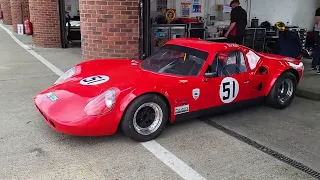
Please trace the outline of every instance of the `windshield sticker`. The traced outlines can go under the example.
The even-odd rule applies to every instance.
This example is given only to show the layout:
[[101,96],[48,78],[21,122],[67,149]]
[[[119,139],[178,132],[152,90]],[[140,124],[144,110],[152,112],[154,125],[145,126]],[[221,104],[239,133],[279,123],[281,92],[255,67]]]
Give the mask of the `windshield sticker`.
[[246,56],[248,60],[249,65],[252,70],[256,67],[260,59],[260,57],[258,55],[251,51],[249,51],[246,55]]
[[197,100],[199,98],[200,94],[200,89],[198,88],[196,88],[192,90],[192,95],[195,100]]
[[224,103],[230,103],[235,100],[239,92],[239,84],[237,80],[231,77],[227,77],[223,79],[220,86],[220,93],[219,93],[221,101]]
[[189,112],[189,104],[186,105],[175,107],[175,115],[177,115]]
[[108,81],[109,81],[110,78],[108,76],[102,75],[95,75],[97,76],[93,76],[82,79],[80,82],[81,85],[96,85],[104,83]]
[[232,47],[239,47],[239,45],[234,43],[227,43],[227,46]]

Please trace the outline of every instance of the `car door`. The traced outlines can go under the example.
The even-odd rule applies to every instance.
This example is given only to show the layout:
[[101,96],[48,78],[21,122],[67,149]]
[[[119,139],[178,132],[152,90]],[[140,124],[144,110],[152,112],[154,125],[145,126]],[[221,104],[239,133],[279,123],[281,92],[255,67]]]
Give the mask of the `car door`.
[[[247,67],[248,74],[250,74],[250,84],[251,91],[248,98],[251,99],[255,99],[263,96],[263,92],[262,90],[263,86],[262,83],[266,77],[263,70],[260,72],[259,69],[255,69],[258,63],[260,58],[258,55],[251,51],[244,48],[243,47],[240,51],[240,57],[244,60],[242,60]],[[249,64],[251,64],[252,69],[251,69]],[[249,60],[250,58],[250,62]]]
[[211,65],[207,71],[217,73],[216,77],[208,78],[206,82],[204,82],[206,87],[206,96],[208,97],[204,109],[210,108],[221,107],[225,105],[231,105],[235,103],[247,100],[250,96],[250,75],[247,70],[247,66],[244,59],[242,58],[239,50],[224,50],[217,53]]

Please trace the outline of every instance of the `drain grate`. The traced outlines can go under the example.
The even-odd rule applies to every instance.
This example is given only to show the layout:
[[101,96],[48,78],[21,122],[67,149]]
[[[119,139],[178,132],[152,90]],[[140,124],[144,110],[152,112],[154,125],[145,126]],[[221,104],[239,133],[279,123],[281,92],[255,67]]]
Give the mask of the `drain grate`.
[[320,179],[320,173],[304,165],[303,164],[292,159],[287,157],[280,153],[275,151],[248,138],[222,126],[216,123],[209,119],[204,119],[203,121],[209,125],[226,133],[236,138],[241,141],[246,143],[251,146],[255,147],[255,148],[260,150],[272,156],[281,161],[290,165],[318,179]]

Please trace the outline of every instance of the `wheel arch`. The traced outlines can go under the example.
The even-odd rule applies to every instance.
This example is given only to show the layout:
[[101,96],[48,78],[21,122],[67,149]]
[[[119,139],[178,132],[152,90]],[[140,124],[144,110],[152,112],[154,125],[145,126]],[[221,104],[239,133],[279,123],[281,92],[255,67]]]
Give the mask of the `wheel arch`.
[[129,106],[138,98],[145,95],[152,94],[156,95],[163,99],[165,102],[168,108],[169,120],[168,118],[169,123],[171,119],[171,105],[169,99],[163,94],[159,92],[153,91],[148,92],[142,93],[138,95],[133,94],[133,92],[127,95],[124,99],[128,99],[126,101],[122,101],[121,104],[122,107],[126,107],[124,108],[120,108],[120,111],[117,116],[117,119],[120,119],[118,125],[118,127],[121,123],[125,114],[126,113]]
[[270,92],[275,83],[280,76],[288,72],[292,73],[295,77],[297,81],[297,85],[298,84],[300,80],[300,76],[298,71],[296,69],[292,68],[289,68],[285,70],[275,76],[271,77],[270,83],[267,90],[266,89],[266,94],[267,96]]

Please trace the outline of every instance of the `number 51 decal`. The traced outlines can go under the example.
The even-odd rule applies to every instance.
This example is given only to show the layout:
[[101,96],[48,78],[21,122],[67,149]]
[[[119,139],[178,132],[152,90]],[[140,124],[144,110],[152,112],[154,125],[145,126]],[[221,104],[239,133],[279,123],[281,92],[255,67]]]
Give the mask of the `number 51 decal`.
[[239,84],[237,80],[231,77],[227,77],[223,79],[220,86],[220,98],[222,102],[226,103],[230,103],[235,100],[239,92]]

